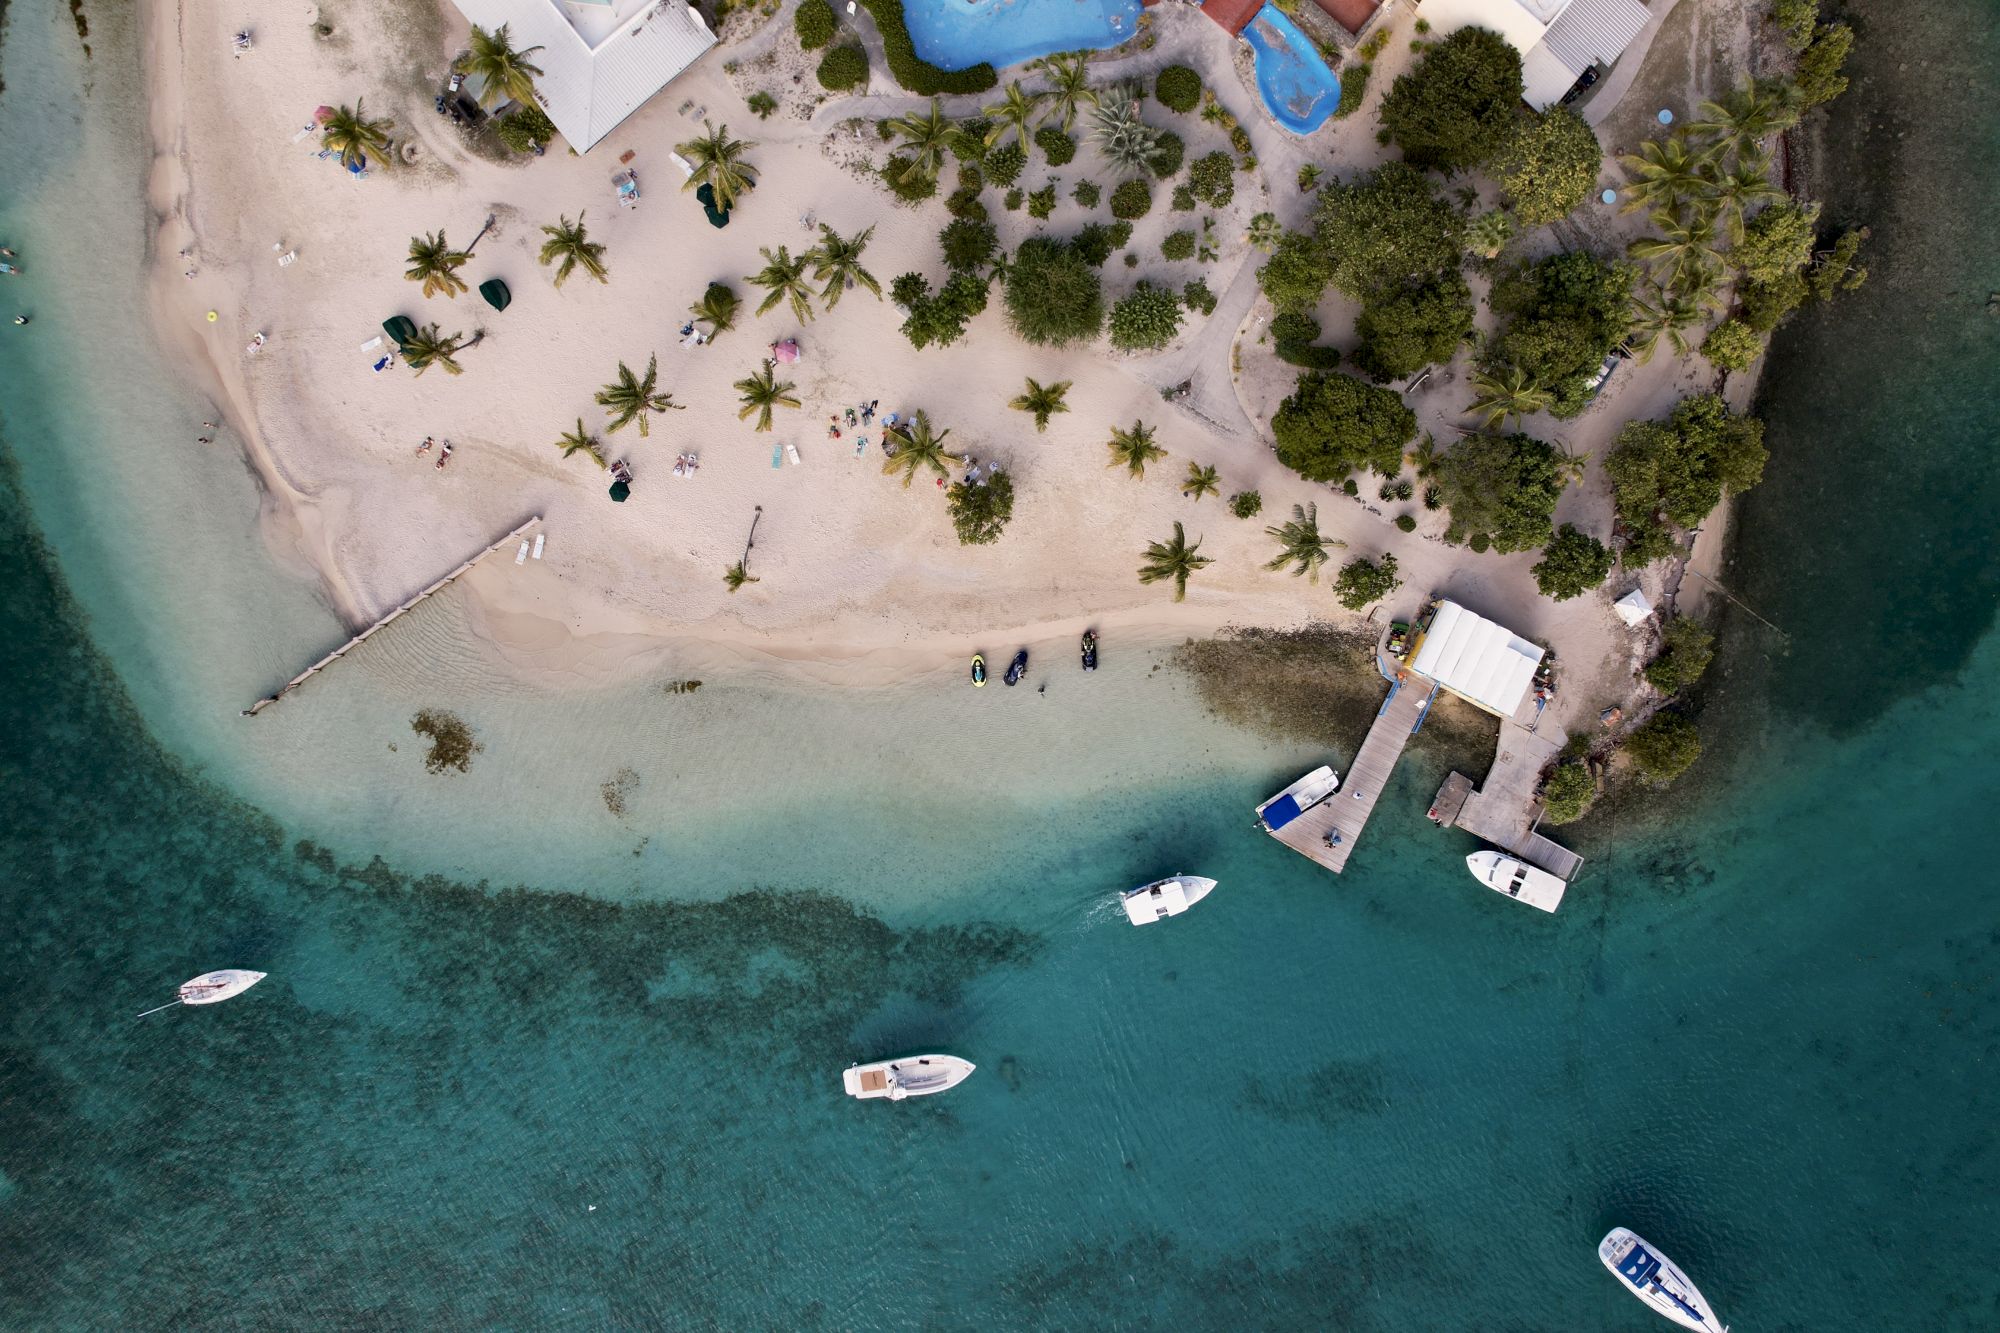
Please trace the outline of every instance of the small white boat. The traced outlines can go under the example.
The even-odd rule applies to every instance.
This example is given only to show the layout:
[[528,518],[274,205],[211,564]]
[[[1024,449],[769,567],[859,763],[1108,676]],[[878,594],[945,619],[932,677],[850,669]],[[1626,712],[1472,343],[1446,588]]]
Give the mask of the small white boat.
[[1268,832],[1275,833],[1309,810],[1332,796],[1339,788],[1338,774],[1329,766],[1322,766],[1313,770],[1256,808],[1260,825]]
[[1566,889],[1566,881],[1555,875],[1493,849],[1466,856],[1467,864],[1473,875],[1489,888],[1549,913],[1557,910]]
[[950,1090],[966,1078],[977,1068],[972,1063],[951,1055],[927,1054],[851,1066],[843,1072],[844,1091],[855,1098],[901,1100],[909,1097],[930,1095]]
[[1700,1292],[1681,1270],[1654,1247],[1628,1229],[1619,1226],[1607,1234],[1600,1243],[1598,1254],[1605,1267],[1624,1283],[1635,1296],[1659,1314],[1682,1327],[1707,1333],[1728,1333]]
[[1120,899],[1125,913],[1135,926],[1153,923],[1166,917],[1180,914],[1209,894],[1218,885],[1216,880],[1203,877],[1178,874],[1125,892]]
[[241,994],[267,977],[267,973],[240,969],[222,969],[199,975],[182,984],[175,1001],[146,1011],[137,1017],[144,1017],[178,1005],[190,1006],[216,1004]]

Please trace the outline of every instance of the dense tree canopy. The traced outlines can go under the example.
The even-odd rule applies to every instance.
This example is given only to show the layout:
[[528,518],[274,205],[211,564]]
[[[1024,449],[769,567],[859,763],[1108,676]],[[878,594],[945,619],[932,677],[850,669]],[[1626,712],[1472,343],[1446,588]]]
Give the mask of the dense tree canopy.
[[1039,345],[1062,347],[1097,337],[1105,320],[1100,277],[1073,246],[1039,235],[1021,243],[1005,281],[1004,303],[1011,326],[1024,340]]
[[1509,143],[1524,88],[1520,54],[1506,38],[1489,29],[1468,25],[1426,50],[1412,69],[1398,78],[1381,104],[1381,124],[1409,162],[1417,166],[1449,172],[1480,167],[1493,160]]
[[1702,752],[1699,734],[1691,721],[1677,712],[1663,711],[1656,714],[1626,739],[1624,747],[1641,773],[1659,783],[1671,782],[1695,762]]
[[1169,289],[1158,288],[1142,280],[1133,291],[1118,301],[1112,309],[1109,322],[1110,340],[1115,347],[1126,351],[1149,350],[1165,346],[1178,333],[1183,313],[1179,297]]
[[1761,284],[1776,283],[1804,268],[1812,259],[1820,207],[1817,202],[1799,203],[1785,202],[1765,208],[1752,217],[1745,226],[1743,236],[1729,251],[1728,260],[1745,281]]
[[1542,793],[1544,821],[1550,824],[1572,823],[1583,815],[1596,796],[1596,781],[1586,764],[1576,760],[1564,760],[1553,769],[1544,785]]
[[1746,371],[1763,353],[1763,340],[1755,330],[1742,320],[1730,319],[1724,321],[1711,330],[1701,344],[1701,354],[1719,369],[1726,371]]
[[1579,114],[1559,105],[1522,121],[1496,164],[1499,180],[1519,222],[1528,227],[1544,225],[1566,216],[1588,198],[1602,166],[1602,150],[1592,130]]
[[953,274],[933,296],[924,277],[913,273],[900,276],[891,286],[891,299],[909,312],[901,330],[913,345],[920,349],[930,345],[949,346],[963,336],[967,323],[986,308],[989,296],[988,279],[968,270]]
[[1557,601],[1568,600],[1597,588],[1609,575],[1614,559],[1613,553],[1602,542],[1565,523],[1543,550],[1543,559],[1530,568],[1541,592]]
[[1528,550],[1549,542],[1553,535],[1551,517],[1566,483],[1561,456],[1550,444],[1519,433],[1507,435],[1478,434],[1466,437],[1438,462],[1436,476],[1442,499],[1452,515],[1447,540],[1467,540],[1482,533],[1496,552],[1507,553]]
[[1361,342],[1354,355],[1354,364],[1377,381],[1402,380],[1432,364],[1448,362],[1473,329],[1475,310],[1469,288],[1462,275],[1454,271],[1413,284],[1396,284],[1373,294],[1365,301],[1354,327]]
[[1332,275],[1332,264],[1324,248],[1314,236],[1306,233],[1286,231],[1279,239],[1270,257],[1258,271],[1259,284],[1265,295],[1279,311],[1308,311],[1319,302]]
[[1733,414],[1718,395],[1708,394],[1683,400],[1666,421],[1635,421],[1625,426],[1605,464],[1619,521],[1627,531],[1622,559],[1629,567],[1662,558],[1673,550],[1673,529],[1691,529],[1703,522],[1725,494],[1744,491],[1759,481],[1766,457],[1761,420]]
[[1457,270],[1463,257],[1465,220],[1460,210],[1442,198],[1432,180],[1403,163],[1390,163],[1349,183],[1333,182],[1322,188],[1317,217],[1317,238],[1327,259],[1331,284],[1347,296],[1361,298],[1390,285]]
[[1490,342],[1485,362],[1493,369],[1517,368],[1555,397],[1549,410],[1558,418],[1577,416],[1590,401],[1588,382],[1610,352],[1624,340],[1630,327],[1633,273],[1629,265],[1607,261],[1582,250],[1557,255],[1516,268],[1495,284],[1488,303],[1505,320],[1500,333]]
[[1403,447],[1416,436],[1417,418],[1396,394],[1345,375],[1310,372],[1300,376],[1294,392],[1279,408],[1272,422],[1279,460],[1310,481],[1337,481],[1364,467],[1392,477],[1401,468]]
[[1678,693],[1694,685],[1705,672],[1714,655],[1714,636],[1697,621],[1683,616],[1675,616],[1666,620],[1662,628],[1663,651],[1644,669],[1645,680],[1666,694]]
[[1010,473],[995,470],[990,476],[979,482],[956,481],[947,491],[947,507],[959,540],[964,545],[990,544],[998,540],[1013,515],[1014,491]]
[[1393,593],[1401,584],[1396,556],[1385,553],[1378,562],[1361,556],[1351,560],[1341,569],[1334,583],[1335,595],[1344,607],[1357,612]]

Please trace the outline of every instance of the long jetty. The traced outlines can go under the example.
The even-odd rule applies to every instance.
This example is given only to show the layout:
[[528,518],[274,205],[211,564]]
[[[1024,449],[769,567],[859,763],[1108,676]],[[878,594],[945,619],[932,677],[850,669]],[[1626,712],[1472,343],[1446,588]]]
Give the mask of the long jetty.
[[1420,726],[1437,694],[1436,684],[1412,675],[1391,679],[1391,687],[1339,790],[1274,833],[1279,841],[1331,871],[1341,872],[1411,736]]
[[534,530],[543,520],[537,514],[494,541],[430,584],[339,647],[305,669],[272,694],[260,699],[242,712],[242,716],[255,716],[293,692],[309,680],[343,658],[377,633],[405,615],[418,605],[454,582],[487,557],[513,544]]

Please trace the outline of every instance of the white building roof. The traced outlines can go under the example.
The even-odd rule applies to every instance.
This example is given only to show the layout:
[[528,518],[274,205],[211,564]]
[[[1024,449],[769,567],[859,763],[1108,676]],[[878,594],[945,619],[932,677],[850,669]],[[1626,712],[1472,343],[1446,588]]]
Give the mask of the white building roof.
[[1524,100],[1540,111],[1558,102],[1584,71],[1599,62],[1610,65],[1653,18],[1641,0],[1421,0],[1421,13],[1440,37],[1471,25],[1497,31],[1523,54]]
[[1518,637],[1506,628],[1447,600],[1440,602],[1409,669],[1475,704],[1504,717],[1513,717],[1525,696],[1544,653],[1540,647]]
[[544,71],[536,80],[537,100],[569,144],[579,152],[587,151],[716,43],[715,38],[697,12],[680,0],[612,0],[608,3],[566,3],[562,0],[453,0],[470,22],[491,31],[507,24],[511,43],[518,51],[541,47],[526,58]]

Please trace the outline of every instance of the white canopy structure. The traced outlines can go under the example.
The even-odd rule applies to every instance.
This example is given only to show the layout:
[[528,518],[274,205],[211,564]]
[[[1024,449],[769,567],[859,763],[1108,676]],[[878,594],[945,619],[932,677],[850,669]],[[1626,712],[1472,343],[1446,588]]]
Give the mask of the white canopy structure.
[[1409,664],[1411,670],[1475,705],[1505,718],[1514,716],[1527,693],[1545,650],[1519,637],[1505,627],[1481,617],[1446,599],[1439,604]]
[[1523,56],[1524,100],[1540,111],[1559,102],[1585,70],[1598,63],[1610,65],[1653,19],[1642,0],[1420,0],[1421,13],[1440,37],[1468,26],[1485,27],[1505,37]]
[[1614,603],[1614,612],[1626,626],[1635,627],[1644,622],[1653,612],[1653,606],[1642,590],[1635,588]]
[[468,21],[491,32],[506,24],[510,43],[518,52],[540,47],[525,58],[543,71],[536,81],[537,101],[573,149],[586,152],[717,42],[699,14],[683,0],[592,0],[588,3],[567,3],[563,0],[453,0]]

